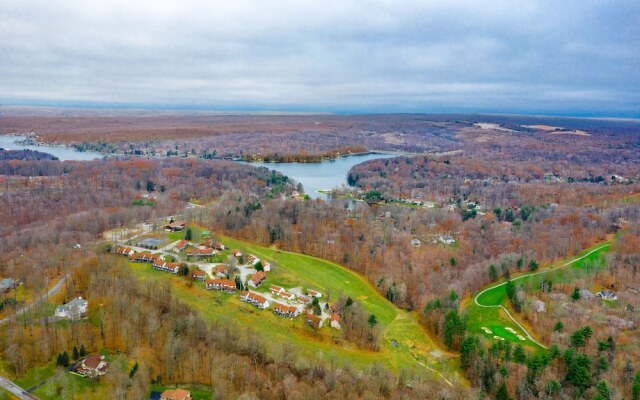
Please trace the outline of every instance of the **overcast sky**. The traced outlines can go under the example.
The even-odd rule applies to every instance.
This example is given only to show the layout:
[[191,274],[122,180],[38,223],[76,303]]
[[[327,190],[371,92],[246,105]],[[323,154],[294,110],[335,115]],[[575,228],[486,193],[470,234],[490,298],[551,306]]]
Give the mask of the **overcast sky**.
[[640,0],[619,1],[437,0],[405,1],[325,0],[314,2],[296,0],[154,1],[1,0],[0,5],[0,103],[21,104],[130,105],[215,108],[241,110],[296,110],[342,112],[491,112],[640,117]]

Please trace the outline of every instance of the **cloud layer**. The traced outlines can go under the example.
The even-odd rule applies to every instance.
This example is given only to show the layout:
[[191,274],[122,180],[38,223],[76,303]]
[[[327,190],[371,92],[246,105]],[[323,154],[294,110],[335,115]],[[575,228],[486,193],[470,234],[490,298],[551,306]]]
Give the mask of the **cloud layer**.
[[237,109],[300,110],[359,112],[449,112],[454,111],[509,112],[640,117],[640,1],[462,1],[458,0],[384,1],[217,1],[40,1],[6,0],[0,3],[0,102],[9,103],[67,102],[77,104],[119,104]]

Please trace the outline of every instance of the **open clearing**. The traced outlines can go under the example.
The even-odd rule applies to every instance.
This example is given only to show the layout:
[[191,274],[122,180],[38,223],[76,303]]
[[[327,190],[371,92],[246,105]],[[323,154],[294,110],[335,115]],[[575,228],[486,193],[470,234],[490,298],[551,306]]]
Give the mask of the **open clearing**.
[[[530,335],[531,329],[515,319],[514,313],[504,308],[507,301],[506,290],[506,282],[502,282],[478,293],[466,309],[468,320],[468,332],[477,333],[488,339],[502,338],[509,341],[522,344],[538,350],[547,348],[539,343]],[[582,252],[579,256],[552,268],[533,273],[525,273],[511,279],[515,284],[533,287],[538,287],[543,280],[552,280],[556,282],[570,282],[575,276],[584,272],[583,267],[587,262],[597,268],[602,254],[609,250],[609,243],[594,246]]]
[[323,294],[322,300],[334,302],[342,295],[350,297],[362,303],[368,313],[375,314],[382,328],[382,341],[380,351],[376,352],[361,349],[342,339],[339,331],[326,326],[316,331],[306,326],[304,315],[293,319],[283,318],[273,314],[272,307],[263,311],[240,301],[238,293],[232,295],[213,290],[206,290],[202,282],[191,283],[182,277],[154,270],[148,264],[127,262],[139,278],[145,280],[170,281],[175,294],[185,303],[197,311],[208,321],[229,320],[241,327],[250,327],[269,343],[273,344],[270,348],[271,354],[276,355],[293,347],[302,356],[308,360],[320,359],[331,360],[357,368],[366,368],[378,363],[394,371],[406,368],[419,368],[418,363],[442,378],[451,380],[452,371],[457,370],[457,359],[439,349],[422,328],[414,314],[397,308],[382,296],[361,276],[337,264],[309,256],[277,250],[223,237],[222,241],[227,249],[239,249],[245,254],[253,254],[261,259],[272,263],[272,269],[266,281],[254,291],[267,293],[269,285],[273,284],[288,288],[299,287],[317,290]]

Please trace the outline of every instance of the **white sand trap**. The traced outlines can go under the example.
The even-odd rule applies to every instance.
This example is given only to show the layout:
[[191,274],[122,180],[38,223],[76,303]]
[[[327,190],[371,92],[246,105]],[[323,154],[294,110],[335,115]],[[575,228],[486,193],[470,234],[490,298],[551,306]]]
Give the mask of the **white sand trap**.
[[522,341],[525,341],[526,339],[525,337],[521,335],[517,335],[518,339]]
[[511,333],[515,335],[516,333],[517,332],[513,329],[509,327],[505,327],[505,331],[506,330]]
[[497,340],[499,340],[504,341],[505,339],[499,336],[494,336],[493,338]]
[[488,334],[492,334],[493,333],[489,328],[485,327],[481,327],[481,328],[484,332]]

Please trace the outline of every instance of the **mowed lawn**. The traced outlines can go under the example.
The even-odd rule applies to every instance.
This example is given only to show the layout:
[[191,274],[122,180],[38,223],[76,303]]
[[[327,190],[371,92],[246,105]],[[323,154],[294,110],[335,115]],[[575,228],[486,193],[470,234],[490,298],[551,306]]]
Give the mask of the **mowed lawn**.
[[[527,276],[530,272],[524,272],[518,276],[513,276],[511,280],[517,285],[523,285],[532,292],[539,288],[543,280],[550,280],[556,283],[569,283],[578,277],[587,273],[585,266],[594,269],[602,268],[604,262],[602,255],[608,251],[610,245],[601,243],[585,250],[578,256],[556,263],[551,269],[581,257],[591,252],[592,253],[559,269],[546,271],[536,271],[537,275]],[[484,308],[474,304],[473,296],[465,311],[467,315],[469,332],[483,336],[488,339],[494,340],[493,335],[502,337],[509,341],[522,344],[538,350],[543,349],[528,339],[524,341],[520,340],[516,335],[522,335],[526,337],[522,331],[506,314],[501,308]],[[508,301],[506,293],[506,285],[500,284],[478,296],[477,300],[481,305],[492,306],[502,305],[508,308]],[[535,337],[535,332],[520,321],[519,322]],[[481,327],[485,327],[492,331],[492,334],[486,334]],[[514,334],[505,329],[507,326],[513,329],[518,333]],[[512,315],[517,318],[516,314],[512,311]]]
[[337,264],[309,256],[281,251],[223,237],[222,241],[228,249],[240,249],[245,255],[252,254],[272,264],[272,271],[265,282],[257,291],[267,291],[269,285],[273,284],[289,288],[297,287],[320,291],[323,296],[321,300],[335,302],[342,294],[360,302],[368,313],[376,315],[382,330],[382,349],[377,352],[365,350],[343,340],[339,331],[325,325],[317,331],[306,326],[304,316],[290,319],[275,316],[271,308],[263,311],[240,301],[238,293],[230,295],[217,291],[207,291],[202,282],[192,283],[181,277],[153,270],[149,264],[129,263],[137,276],[142,279],[169,280],[178,298],[200,313],[208,321],[226,320],[244,327],[250,327],[269,343],[271,354],[276,356],[293,347],[297,353],[310,361],[324,359],[358,368],[366,368],[378,363],[392,370],[424,368],[418,364],[417,360],[439,371],[448,371],[455,368],[456,362],[451,355],[439,350],[418,322],[415,314],[399,309],[377,292],[372,285],[361,276]]

